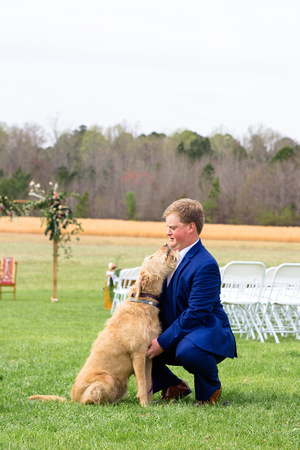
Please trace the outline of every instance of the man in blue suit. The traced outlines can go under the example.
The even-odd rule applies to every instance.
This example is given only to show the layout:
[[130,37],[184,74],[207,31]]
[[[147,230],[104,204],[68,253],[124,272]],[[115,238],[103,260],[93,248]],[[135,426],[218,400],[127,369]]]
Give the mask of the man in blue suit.
[[159,338],[153,340],[147,352],[147,357],[153,360],[153,393],[162,390],[162,399],[178,399],[190,394],[191,390],[187,384],[170,371],[167,365],[174,365],[183,366],[186,370],[194,375],[195,396],[198,404],[208,403],[212,404],[216,403],[221,394],[222,389],[218,374],[217,364],[227,357],[233,358],[237,356],[235,339],[231,330],[228,318],[220,301],[220,272],[217,262],[202,244],[199,237],[204,224],[204,212],[201,204],[195,200],[187,199],[181,199],[172,203],[165,211],[163,216],[166,220],[167,232],[170,247],[174,250],[179,250],[179,262],[176,269],[166,282],[160,300],[160,315],[163,331]]

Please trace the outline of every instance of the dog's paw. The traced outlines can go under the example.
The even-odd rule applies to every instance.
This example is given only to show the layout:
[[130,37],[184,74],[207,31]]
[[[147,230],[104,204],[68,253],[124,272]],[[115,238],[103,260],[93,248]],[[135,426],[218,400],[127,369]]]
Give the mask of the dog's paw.
[[143,407],[148,405],[149,401],[148,401],[147,397],[143,397],[141,398],[140,399],[140,403],[142,407],[143,405]]

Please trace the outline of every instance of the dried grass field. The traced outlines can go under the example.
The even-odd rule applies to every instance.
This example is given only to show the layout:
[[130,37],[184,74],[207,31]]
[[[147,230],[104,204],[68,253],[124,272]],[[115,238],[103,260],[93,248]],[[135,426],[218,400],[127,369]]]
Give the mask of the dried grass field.
[[[165,222],[140,222],[113,220],[81,219],[84,232],[79,234],[79,242],[73,237],[71,243],[73,257],[69,261],[64,258],[60,258],[60,266],[73,266],[75,259],[82,260],[88,255],[87,262],[90,274],[95,272],[95,262],[102,283],[108,262],[112,261],[120,267],[133,267],[141,264],[145,256],[154,252],[161,245],[167,242]],[[299,262],[300,248],[300,228],[292,227],[261,227],[249,226],[215,225],[205,224],[201,237],[204,244],[222,266],[233,260],[263,261],[267,268],[285,262]],[[44,235],[45,225],[41,223],[40,218],[22,217],[12,221],[7,218],[0,218],[0,256],[15,256],[21,263],[29,258],[38,259],[44,259],[49,262],[49,270],[51,274],[52,250],[52,242]],[[32,249],[30,256],[23,253],[28,248]]]
[[[284,242],[300,242],[300,227],[271,227],[240,225],[205,224],[201,237],[210,240],[226,240],[249,241]],[[84,231],[82,235],[97,236],[113,236],[136,237],[161,238],[165,237],[165,222],[145,222],[118,220],[100,219],[80,219]],[[41,224],[41,220],[36,217],[21,217],[12,221],[7,218],[2,218],[0,222],[0,233],[16,233],[43,234],[44,228]]]

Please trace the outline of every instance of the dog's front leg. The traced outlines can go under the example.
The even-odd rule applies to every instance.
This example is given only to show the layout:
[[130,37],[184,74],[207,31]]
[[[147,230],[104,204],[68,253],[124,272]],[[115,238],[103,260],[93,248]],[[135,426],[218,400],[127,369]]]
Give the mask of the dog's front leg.
[[146,375],[146,383],[147,397],[147,401],[150,402],[152,400],[153,396],[153,390],[152,371],[152,360],[146,359],[146,365],[145,369]]
[[137,396],[139,398],[141,406],[146,406],[148,403],[147,393],[146,370],[146,355],[145,357],[146,352],[142,352],[144,353],[135,354],[133,357],[133,367],[136,378],[137,386],[138,391]]

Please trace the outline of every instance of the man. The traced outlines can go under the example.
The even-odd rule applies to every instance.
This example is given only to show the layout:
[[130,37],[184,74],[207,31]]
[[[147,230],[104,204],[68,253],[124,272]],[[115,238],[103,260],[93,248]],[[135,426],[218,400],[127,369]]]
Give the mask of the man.
[[165,285],[160,301],[160,315],[163,331],[159,338],[153,340],[147,352],[147,357],[153,360],[153,393],[162,390],[162,399],[178,399],[190,394],[191,390],[187,384],[170,371],[167,365],[176,365],[183,366],[186,370],[194,375],[195,396],[198,405],[205,403],[216,403],[221,394],[222,387],[218,375],[217,364],[227,357],[233,358],[237,356],[235,340],[226,314],[220,301],[220,271],[217,263],[210,253],[204,248],[199,237],[204,224],[204,214],[202,206],[199,202],[189,199],[181,199],[172,203],[165,211],[162,217],[166,219],[167,232],[170,247],[174,250],[179,250],[179,262],[177,268]]

